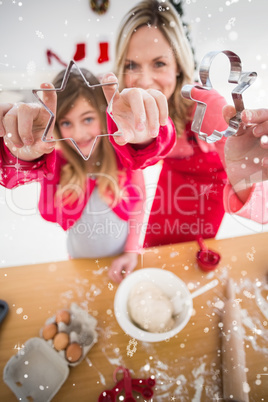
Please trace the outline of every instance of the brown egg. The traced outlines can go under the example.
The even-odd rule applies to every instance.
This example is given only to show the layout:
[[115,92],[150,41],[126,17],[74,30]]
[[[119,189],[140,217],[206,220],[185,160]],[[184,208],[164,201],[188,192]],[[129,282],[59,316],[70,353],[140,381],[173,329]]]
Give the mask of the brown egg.
[[70,322],[70,313],[66,310],[61,310],[56,313],[56,321],[57,323],[62,322],[66,324],[67,326]]
[[69,343],[69,336],[67,333],[63,332],[58,332],[54,338],[53,343],[55,349],[59,351],[62,350],[66,349]]
[[52,323],[44,326],[42,333],[43,338],[46,340],[53,339],[57,332],[57,324],[53,323]]
[[73,363],[78,361],[81,358],[82,354],[82,349],[81,345],[76,342],[73,342],[67,347],[66,352],[66,357],[68,361]]

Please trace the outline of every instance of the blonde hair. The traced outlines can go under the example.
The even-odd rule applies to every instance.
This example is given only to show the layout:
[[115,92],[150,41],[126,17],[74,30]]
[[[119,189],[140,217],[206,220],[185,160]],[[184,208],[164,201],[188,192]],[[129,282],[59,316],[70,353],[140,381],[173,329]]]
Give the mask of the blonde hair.
[[[55,127],[55,138],[62,138],[58,123],[68,112],[74,105],[78,98],[84,97],[96,111],[100,120],[101,124],[102,133],[107,133],[106,116],[106,110],[107,104],[101,87],[90,88],[85,82],[78,70],[73,69],[69,77],[64,91],[57,92],[57,107]],[[87,178],[87,169],[86,162],[70,145],[70,141],[60,141],[59,145],[67,162],[61,169],[60,182],[56,197],[62,197],[64,205],[75,202],[78,198],[82,198],[85,194]],[[96,150],[97,154],[97,159],[100,163],[94,165],[92,175],[96,174],[96,178],[100,195],[107,199],[107,194],[115,196],[117,191],[118,179],[118,175],[116,159],[114,150],[107,136],[98,139],[99,143]],[[100,84],[97,78],[89,71],[85,69],[80,69],[86,80],[92,85]],[[53,82],[55,88],[60,88],[66,70],[59,73],[55,78]]]
[[191,118],[191,114],[193,102],[186,99],[181,96],[181,89],[184,84],[192,84],[194,77],[194,59],[191,47],[185,33],[177,11],[169,1],[157,0],[143,0],[135,6],[126,14],[121,23],[118,34],[116,44],[115,67],[114,69],[119,81],[120,90],[124,88],[124,66],[129,42],[132,35],[137,29],[143,26],[150,25],[159,29],[172,48],[177,65],[180,73],[177,79],[176,87],[174,92],[168,101],[169,109],[169,113],[175,125],[178,137],[182,132],[186,124]]

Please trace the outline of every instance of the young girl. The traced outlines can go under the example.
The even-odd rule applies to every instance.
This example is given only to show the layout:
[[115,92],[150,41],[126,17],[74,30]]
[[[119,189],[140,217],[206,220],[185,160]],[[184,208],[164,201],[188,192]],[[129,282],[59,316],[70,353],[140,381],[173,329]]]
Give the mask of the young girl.
[[[110,277],[116,281],[122,280],[122,273],[128,274],[136,267],[140,231],[144,210],[144,185],[141,171],[134,172],[122,166],[107,136],[100,137],[97,141],[90,158],[85,162],[71,141],[58,141],[59,148],[54,152],[55,143],[44,143],[40,139],[47,121],[47,114],[44,109],[34,104],[24,104],[20,105],[2,105],[1,109],[2,117],[1,132],[4,137],[1,146],[2,184],[9,188],[38,179],[41,183],[39,210],[44,219],[60,224],[63,229],[67,231],[67,249],[71,258],[98,258],[123,254],[114,260],[110,269]],[[44,92],[44,100],[47,106],[57,114],[53,136],[58,139],[73,138],[83,154],[89,155],[95,138],[99,135],[107,133],[106,120],[106,110],[107,104],[101,87],[88,88],[80,72],[72,69],[65,90],[57,92],[57,109],[55,110],[55,91]],[[82,74],[92,86],[100,83],[88,70],[82,69]],[[63,70],[54,80],[54,88],[60,88],[65,72]],[[115,89],[106,86],[106,95],[110,98]],[[119,93],[115,97],[117,104],[121,101]],[[13,167],[17,165],[17,173]],[[115,77],[110,78],[114,83]],[[114,111],[116,116],[116,105]]]
[[[243,123],[236,135],[211,144],[199,139],[196,133],[191,130],[191,126],[196,104],[180,96],[183,85],[194,83],[194,64],[193,55],[177,12],[168,0],[143,0],[132,8],[123,19],[117,36],[115,62],[115,72],[119,79],[120,89],[133,87],[160,91],[165,95],[169,108],[169,128],[177,137],[176,146],[162,162],[162,167],[145,237],[145,247],[195,240],[200,235],[206,238],[215,236],[221,223],[225,211],[239,214],[263,223],[268,220],[267,205],[268,198],[267,183],[258,183],[268,179],[267,158],[267,146],[260,141],[260,136],[268,132],[265,128],[266,113],[242,112]],[[214,90],[198,90],[194,97],[207,105],[202,127],[202,131],[209,135],[215,130],[222,131],[228,127],[226,123],[235,113],[234,107],[226,107],[226,101]],[[133,154],[132,147],[128,144],[117,149],[125,166],[136,168],[128,156]],[[144,149],[136,157],[140,157],[140,166],[145,167],[149,164]],[[111,132],[117,131],[114,123],[110,121],[109,128]],[[112,141],[115,146],[118,141],[115,137]]]

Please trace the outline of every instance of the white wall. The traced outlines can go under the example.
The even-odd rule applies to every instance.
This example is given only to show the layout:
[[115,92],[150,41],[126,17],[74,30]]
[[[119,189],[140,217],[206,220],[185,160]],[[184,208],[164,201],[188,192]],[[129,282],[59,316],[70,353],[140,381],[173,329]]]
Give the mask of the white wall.
[[110,46],[110,59],[112,59],[115,33],[118,23],[123,15],[136,1],[130,0],[126,1],[112,0],[106,14],[98,15],[91,10],[89,0],[45,0],[17,0],[11,1],[5,0],[0,2],[0,35],[1,41],[0,72],[2,76],[1,85],[7,89],[26,88],[32,88],[40,85],[40,79],[48,80],[55,76],[55,73],[63,68],[54,58],[51,66],[47,63],[46,50],[51,48],[61,59],[67,63],[72,59],[75,51],[75,44],[81,42],[86,43],[86,58],[77,64],[81,67],[88,67],[95,75],[112,70],[112,61],[101,64],[97,62],[99,55],[98,42],[109,40]]
[[[87,67],[98,75],[112,70],[114,41],[118,24],[126,10],[138,2],[130,0],[110,0],[110,8],[105,15],[99,16],[90,9],[89,0],[13,0],[1,0],[0,5],[0,92],[0,100],[19,100],[20,94],[16,90],[29,90],[44,82],[51,80],[62,67],[53,59],[52,66],[48,65],[45,52],[48,48],[54,51],[67,63],[73,57],[76,43],[86,42],[87,58],[78,63],[79,67]],[[208,51],[229,49],[237,53],[242,60],[245,71],[257,71],[258,79],[254,85],[244,93],[245,107],[268,107],[268,81],[267,68],[268,64],[267,27],[268,3],[262,0],[186,0],[184,4],[185,20],[191,24],[193,45],[195,49],[198,63]],[[37,208],[39,185],[34,183],[11,191],[0,188],[0,267],[66,259],[65,234],[59,226],[44,221],[39,215]],[[267,226],[258,225],[253,222],[226,215],[218,237],[228,237],[267,230]],[[224,57],[218,56],[211,69],[214,86],[227,97],[228,101],[232,102],[230,92],[233,87],[227,83],[229,63]],[[98,65],[99,50],[98,43],[106,40],[110,43],[109,62]],[[152,168],[146,173],[146,178],[150,180]]]

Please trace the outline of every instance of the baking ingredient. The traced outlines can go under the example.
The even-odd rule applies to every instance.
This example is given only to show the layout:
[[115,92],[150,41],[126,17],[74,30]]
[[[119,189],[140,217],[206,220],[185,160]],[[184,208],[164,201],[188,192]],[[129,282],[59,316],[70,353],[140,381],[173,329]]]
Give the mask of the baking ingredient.
[[48,340],[53,339],[57,332],[57,325],[55,323],[51,323],[44,326],[42,333],[43,338],[46,340]]
[[66,357],[68,361],[73,363],[78,361],[81,358],[82,354],[82,349],[81,345],[76,342],[73,342],[67,347],[66,352]]
[[61,310],[56,313],[56,321],[57,323],[62,322],[66,324],[67,326],[70,322],[70,318],[71,319],[70,313],[66,310]]
[[63,332],[59,332],[54,338],[53,343],[55,349],[59,351],[65,349],[69,343],[69,336],[67,333]]
[[170,300],[159,287],[158,287],[151,282],[144,281],[137,284],[132,288],[128,301],[128,306],[130,315],[133,321],[141,328],[154,333],[169,331],[174,325],[174,321],[172,317],[173,313],[173,307]]

